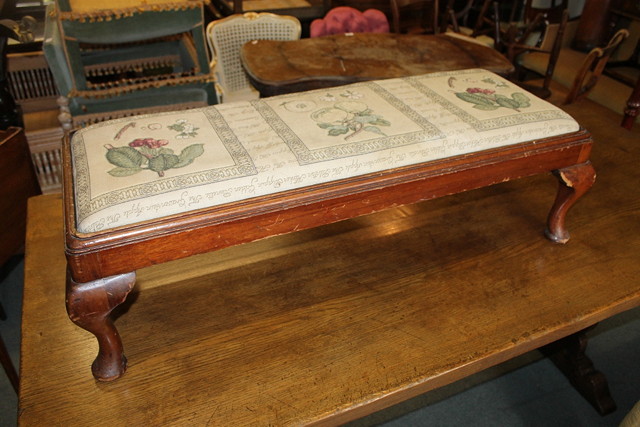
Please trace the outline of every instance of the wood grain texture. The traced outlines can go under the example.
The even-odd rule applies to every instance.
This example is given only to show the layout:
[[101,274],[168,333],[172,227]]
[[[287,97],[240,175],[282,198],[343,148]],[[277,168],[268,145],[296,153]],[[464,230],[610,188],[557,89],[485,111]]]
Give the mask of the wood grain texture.
[[20,403],[20,425],[69,425],[81,420],[87,425],[250,425],[339,424],[449,383],[576,332],[613,315],[640,304],[640,211],[637,131],[620,131],[619,117],[585,101],[566,109],[591,131],[596,141],[591,158],[599,177],[594,187],[573,207],[568,220],[573,239],[566,245],[556,245],[541,237],[545,216],[555,196],[554,177],[540,175],[292,234],[262,240],[139,270],[137,286],[115,323],[126,340],[129,372],[113,384],[96,384],[87,368],[98,350],[94,337],[71,323],[64,309],[65,262],[60,198],[40,195],[30,202],[25,281]]
[[504,76],[514,72],[513,64],[497,51],[482,45],[446,35],[430,35],[357,33],[350,35],[334,35],[290,41],[262,40],[245,44],[241,51],[241,60],[251,82],[263,97],[341,85],[362,81],[418,75],[431,72],[457,70],[471,68],[483,68]]

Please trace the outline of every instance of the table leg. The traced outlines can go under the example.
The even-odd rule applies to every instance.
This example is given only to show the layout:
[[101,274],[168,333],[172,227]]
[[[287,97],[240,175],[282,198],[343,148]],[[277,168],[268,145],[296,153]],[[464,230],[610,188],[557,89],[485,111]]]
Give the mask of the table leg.
[[67,273],[67,294],[66,299],[67,311],[71,320],[79,326],[95,335],[99,345],[99,352],[92,365],[92,372],[95,378],[100,381],[112,381],[123,375],[126,369],[126,358],[124,354],[122,342],[110,315],[114,308],[123,303],[135,285],[136,274],[134,272],[110,277],[84,283],[77,283]]
[[590,162],[584,163],[553,171],[559,181],[559,186],[555,201],[548,216],[547,227],[545,231],[546,236],[551,240],[558,243],[565,243],[569,240],[570,236],[565,226],[565,220],[567,212],[580,197],[589,190],[595,181],[596,174],[594,169]]
[[0,364],[2,365],[9,380],[16,393],[18,393],[19,387],[19,378],[9,354],[4,343],[0,335]]
[[631,130],[635,121],[637,115],[640,110],[640,76],[637,81],[634,89],[632,93],[627,102],[626,107],[624,111],[624,117],[621,126],[626,129]]
[[569,380],[575,389],[597,410],[600,415],[606,415],[616,410],[616,405],[611,396],[606,377],[594,367],[593,363],[586,354],[586,348],[588,343],[587,332],[591,327],[573,334],[542,348],[542,352],[550,358]]

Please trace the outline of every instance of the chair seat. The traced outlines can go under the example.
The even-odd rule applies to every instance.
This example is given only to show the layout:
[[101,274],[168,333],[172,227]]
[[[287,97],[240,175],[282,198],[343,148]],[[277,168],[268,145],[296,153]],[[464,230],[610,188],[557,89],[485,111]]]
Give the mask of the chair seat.
[[444,34],[450,37],[455,37],[471,42],[492,48],[494,48],[495,41],[492,37],[485,35],[480,35],[476,37],[471,37],[473,30],[469,28],[464,27],[460,27],[460,33],[453,32],[448,30]]
[[66,104],[59,100],[64,110],[68,109],[70,116],[68,120],[73,121],[73,127],[81,126],[105,120],[135,115],[165,111],[173,111],[206,106],[210,104],[210,94],[213,90],[213,82],[209,90],[198,84],[191,85],[167,86],[160,88],[153,88],[120,94],[115,96],[100,98],[91,98],[75,97],[66,99]]
[[140,116],[100,123],[77,131],[71,141],[77,229],[79,233],[91,233],[248,199],[397,168],[577,131],[579,125],[560,109],[523,91],[503,78],[484,70],[465,70],[370,82],[266,98],[257,101],[222,104],[192,110]]

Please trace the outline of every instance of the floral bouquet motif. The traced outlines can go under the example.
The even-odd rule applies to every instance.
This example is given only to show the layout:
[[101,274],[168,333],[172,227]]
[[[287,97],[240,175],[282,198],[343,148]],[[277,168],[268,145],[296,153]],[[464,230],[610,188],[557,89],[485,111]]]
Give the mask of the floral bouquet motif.
[[138,138],[129,143],[128,146],[119,147],[115,147],[109,144],[105,145],[107,149],[106,157],[108,161],[116,167],[107,172],[114,177],[126,177],[140,172],[144,170],[149,170],[157,173],[159,177],[163,177],[166,170],[184,167],[190,164],[204,152],[203,144],[195,144],[185,147],[177,156],[172,149],[166,147],[170,142],[165,139],[143,138]]
[[467,102],[475,104],[472,108],[488,111],[495,110],[501,107],[512,109],[519,112],[521,108],[525,108],[530,106],[530,99],[522,93],[517,92],[510,95],[511,97],[495,93],[495,91],[489,89],[469,88],[464,92],[459,92],[455,93],[457,97]]
[[[474,104],[473,108],[486,111],[491,111],[500,108],[508,108],[520,112],[520,109],[530,107],[530,99],[524,94],[520,92],[513,92],[510,97],[496,92],[496,90],[492,89],[477,87],[468,87],[464,92],[454,92],[459,99]],[[507,84],[490,78],[486,78],[479,82],[498,88],[510,88]],[[457,78],[451,77],[448,82],[449,86],[454,88]]]
[[364,131],[385,135],[379,126],[390,126],[390,122],[382,117],[373,113],[366,103],[355,101],[342,101],[335,103],[333,107],[328,107],[320,109],[312,113],[311,117],[317,124],[320,128],[328,130],[328,136],[336,136],[348,134],[344,140],[350,139]]

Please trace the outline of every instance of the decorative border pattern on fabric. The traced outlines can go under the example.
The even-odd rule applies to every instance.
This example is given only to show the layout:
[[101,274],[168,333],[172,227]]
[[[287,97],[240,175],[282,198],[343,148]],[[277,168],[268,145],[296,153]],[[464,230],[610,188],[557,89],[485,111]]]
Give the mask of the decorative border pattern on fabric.
[[[253,160],[221,114],[216,109],[210,108],[200,109],[205,115],[235,164],[224,167],[194,172],[173,177],[157,179],[151,182],[114,190],[96,197],[92,197],[88,161],[85,144],[81,134],[76,134],[72,140],[72,152],[75,174],[74,179],[76,206],[76,224],[80,223],[90,215],[98,211],[121,203],[158,195],[174,191],[258,174]],[[171,112],[159,115],[176,114]],[[93,126],[101,126],[100,123]],[[119,120],[129,120],[125,118]]]
[[[365,82],[349,85],[350,91],[364,86],[372,90],[392,107],[418,126],[420,131],[388,136],[375,137],[364,140],[347,143],[316,149],[310,149],[305,143],[280,116],[277,112],[261,100],[252,102],[257,111],[262,115],[265,120],[290,148],[300,165],[312,164],[371,153],[396,147],[405,146],[445,137],[441,130],[385,89],[374,82]],[[326,92],[334,90],[339,91],[342,87],[320,90]],[[283,96],[278,99],[285,99]],[[321,91],[312,91],[318,93]]]

